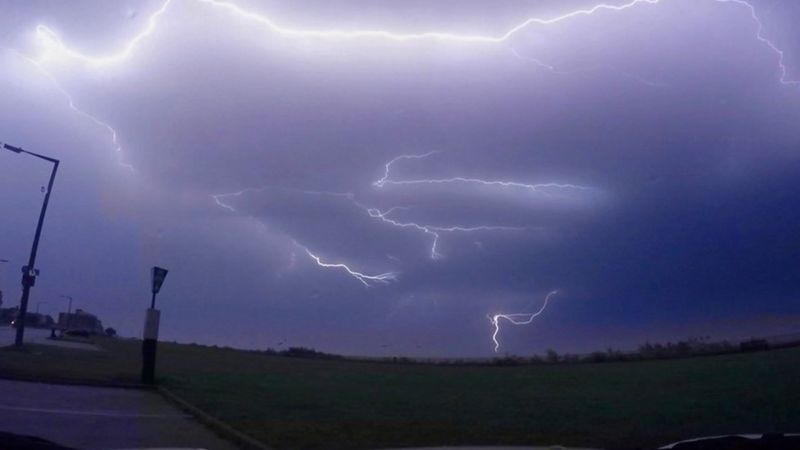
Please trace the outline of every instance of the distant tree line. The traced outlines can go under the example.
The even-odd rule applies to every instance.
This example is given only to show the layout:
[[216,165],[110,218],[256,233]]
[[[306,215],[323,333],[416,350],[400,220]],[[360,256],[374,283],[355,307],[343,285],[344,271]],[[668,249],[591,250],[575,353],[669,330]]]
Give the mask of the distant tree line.
[[[484,365],[505,366],[547,364],[619,362],[668,359],[715,355],[800,346],[800,334],[790,338],[772,342],[768,339],[751,339],[735,343],[726,340],[720,341],[710,341],[709,337],[691,338],[674,342],[658,343],[647,342],[639,346],[636,350],[626,351],[611,348],[586,354],[560,353],[550,348],[543,355],[521,356],[508,354],[504,356],[489,359],[485,358],[467,358],[433,359],[404,357],[400,356],[390,357],[354,357],[328,353],[305,347],[292,347],[282,350],[268,348],[264,350],[252,350],[256,353],[282,357],[316,359],[330,359],[382,363],[452,365]],[[211,347],[233,350],[231,347]]]
[[796,340],[770,344],[767,339],[749,339],[735,344],[727,340],[719,341],[710,341],[708,337],[698,338],[692,338],[675,342],[659,343],[646,342],[633,351],[625,351],[609,348],[604,351],[597,351],[587,354],[558,354],[555,350],[549,349],[544,357],[536,355],[525,357],[510,355],[493,359],[490,364],[500,365],[543,364],[568,363],[637,361],[682,358],[700,356],[707,356],[800,346],[800,336]]
[[325,359],[344,359],[344,356],[335,354],[327,353],[304,347],[289,347],[288,349],[282,350],[276,350],[269,348],[263,351],[263,353],[270,355],[289,357],[302,358]]

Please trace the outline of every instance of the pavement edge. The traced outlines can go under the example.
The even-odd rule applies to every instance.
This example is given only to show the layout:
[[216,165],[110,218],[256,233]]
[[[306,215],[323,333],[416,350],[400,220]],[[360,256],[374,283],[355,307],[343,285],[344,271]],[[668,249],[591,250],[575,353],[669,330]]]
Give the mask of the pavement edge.
[[159,385],[155,387],[155,390],[160,393],[163,397],[172,402],[191,415],[202,424],[220,436],[233,442],[240,447],[247,450],[272,450],[271,448],[251,437],[237,430],[213,416],[209,414],[178,396],[165,387]]
[[80,380],[72,378],[64,378],[49,376],[39,376],[27,374],[21,375],[12,372],[10,373],[0,373],[0,380],[17,381],[22,382],[77,386],[126,389],[143,390],[153,390],[152,386],[142,384],[111,381],[85,379],[87,380]]

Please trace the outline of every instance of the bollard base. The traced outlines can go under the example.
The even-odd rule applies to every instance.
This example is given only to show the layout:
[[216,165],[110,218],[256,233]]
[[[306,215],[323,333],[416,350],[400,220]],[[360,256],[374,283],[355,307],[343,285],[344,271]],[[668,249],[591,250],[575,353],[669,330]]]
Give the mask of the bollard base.
[[144,339],[142,346],[142,367],[141,380],[143,384],[151,385],[155,383],[155,367],[157,344],[157,340],[153,339]]

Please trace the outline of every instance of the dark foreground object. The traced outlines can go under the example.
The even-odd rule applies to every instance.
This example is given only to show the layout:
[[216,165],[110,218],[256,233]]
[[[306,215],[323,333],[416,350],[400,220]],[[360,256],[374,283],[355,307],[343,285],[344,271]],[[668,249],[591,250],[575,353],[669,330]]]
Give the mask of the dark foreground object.
[[730,436],[704,439],[676,444],[671,448],[677,450],[779,450],[800,449],[800,436],[786,436],[782,434],[765,434],[760,438],[754,439],[738,436]]
[[0,432],[0,448],[7,450],[79,450],[71,447],[65,447],[37,437],[20,435],[4,432]]
[[142,346],[142,367],[141,380],[143,384],[150,385],[155,384],[155,366],[157,346],[157,341],[154,339],[144,339]]
[[[71,448],[93,450],[155,448],[203,448],[211,450],[233,450],[235,446],[221,439],[157,393],[151,390],[62,385],[0,380],[0,432],[39,437]],[[7,450],[13,447],[0,441],[0,450]],[[29,447],[47,449],[51,448],[42,444]]]

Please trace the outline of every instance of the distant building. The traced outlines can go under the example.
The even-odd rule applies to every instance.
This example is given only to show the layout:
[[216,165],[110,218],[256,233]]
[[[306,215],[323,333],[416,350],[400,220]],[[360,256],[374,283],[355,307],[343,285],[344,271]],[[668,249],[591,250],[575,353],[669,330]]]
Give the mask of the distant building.
[[52,328],[55,326],[55,322],[52,316],[46,314],[34,313],[31,314],[33,321],[33,326],[43,328]]
[[[27,327],[38,328],[52,328],[55,326],[55,322],[51,316],[33,312],[27,312],[26,315],[25,323]],[[18,315],[19,309],[18,307],[14,307],[10,308],[0,308],[0,325],[10,325],[14,326]]]
[[13,322],[16,317],[18,313],[18,307],[13,307],[9,308],[0,308],[0,325],[9,325]]
[[56,328],[66,331],[70,330],[83,331],[94,334],[103,334],[104,330],[102,323],[96,316],[80,309],[76,309],[75,313],[60,313]]
[[36,328],[52,328],[55,326],[55,322],[51,316],[43,314],[32,312],[27,312],[25,318],[25,322],[27,327]]

